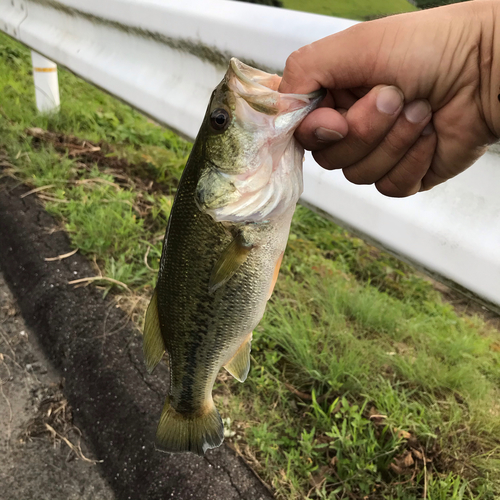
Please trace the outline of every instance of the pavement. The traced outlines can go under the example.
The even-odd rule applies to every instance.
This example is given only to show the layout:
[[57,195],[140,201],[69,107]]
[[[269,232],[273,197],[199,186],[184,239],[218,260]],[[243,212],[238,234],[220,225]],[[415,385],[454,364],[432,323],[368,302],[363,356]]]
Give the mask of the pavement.
[[[32,428],[33,424],[39,422],[40,410],[50,403],[62,403],[66,410],[66,402],[61,391],[62,379],[47,360],[34,335],[26,325],[15,301],[0,272],[0,465],[0,499],[8,500],[114,500],[113,491],[99,474],[99,470],[86,445],[69,421],[72,433],[67,433],[52,421],[56,432],[63,432],[70,443],[79,447],[87,460],[78,458],[75,452],[60,438],[54,439],[52,432]],[[51,407],[62,408],[61,404],[56,404]]]

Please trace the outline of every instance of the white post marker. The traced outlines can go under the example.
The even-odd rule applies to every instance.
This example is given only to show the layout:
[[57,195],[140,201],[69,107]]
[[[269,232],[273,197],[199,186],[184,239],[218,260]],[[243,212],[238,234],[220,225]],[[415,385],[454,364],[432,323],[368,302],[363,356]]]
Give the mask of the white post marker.
[[35,91],[37,109],[43,113],[58,111],[60,104],[59,87],[58,82],[57,65],[52,61],[33,51],[31,51]]

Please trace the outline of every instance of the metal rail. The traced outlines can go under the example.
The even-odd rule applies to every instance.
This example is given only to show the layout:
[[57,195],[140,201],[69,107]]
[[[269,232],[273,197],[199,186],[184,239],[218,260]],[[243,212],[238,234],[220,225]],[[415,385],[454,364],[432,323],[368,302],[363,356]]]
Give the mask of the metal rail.
[[[105,0],[0,0],[0,29],[46,57],[128,103],[186,137],[194,138],[201,122],[211,91],[221,79],[230,55],[266,69],[279,71],[292,51],[309,42],[351,26],[353,21],[224,0]],[[371,186],[353,186],[346,181],[340,172],[327,172],[319,168],[310,156],[306,154],[304,202],[390,251],[449,283],[453,283],[500,310],[500,157],[489,152],[470,170],[432,191],[404,199],[385,198]]]

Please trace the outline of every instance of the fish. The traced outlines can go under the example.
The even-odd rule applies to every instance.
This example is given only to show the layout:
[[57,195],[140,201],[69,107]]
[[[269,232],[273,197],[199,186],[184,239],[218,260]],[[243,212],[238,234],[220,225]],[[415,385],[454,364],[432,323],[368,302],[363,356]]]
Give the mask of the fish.
[[304,151],[292,134],[308,113],[317,107],[326,92],[322,89],[306,95],[278,93],[280,77],[254,68],[232,57],[224,78],[212,93],[206,113],[177,189],[166,230],[156,286],[145,316],[143,350],[147,370],[151,373],[166,354],[170,373],[169,388],[157,429],[156,449],[167,452],[189,452],[203,456],[207,450],[220,446],[224,438],[224,425],[212,399],[212,390],[218,373],[223,366],[239,382],[244,382],[249,372],[252,332],[260,321],[275,284],[287,242],[292,217],[303,188],[302,169]]

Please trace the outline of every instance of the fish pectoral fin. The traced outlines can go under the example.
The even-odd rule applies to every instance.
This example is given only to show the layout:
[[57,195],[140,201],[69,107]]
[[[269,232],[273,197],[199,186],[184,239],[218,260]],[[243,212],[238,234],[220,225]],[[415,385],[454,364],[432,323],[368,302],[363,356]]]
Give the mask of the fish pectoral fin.
[[157,291],[155,290],[146,313],[144,326],[143,345],[143,350],[146,366],[149,373],[153,371],[162,358],[165,351],[165,345],[161,334],[157,300]]
[[231,359],[224,367],[234,378],[243,383],[246,379],[250,369],[250,360],[251,344],[252,334],[250,334],[248,338],[244,341],[235,354]]
[[253,245],[247,243],[241,234],[234,238],[222,254],[214,266],[210,277],[209,286],[209,293],[213,293],[230,279],[241,265],[244,263],[253,247]]
[[170,452],[190,452],[202,456],[208,449],[212,449],[218,447],[222,444],[224,437],[224,427],[220,416],[211,399],[207,401],[204,408],[192,415],[184,415],[178,412],[171,406],[169,397],[167,396],[158,426],[156,436],[156,448],[161,451]]

